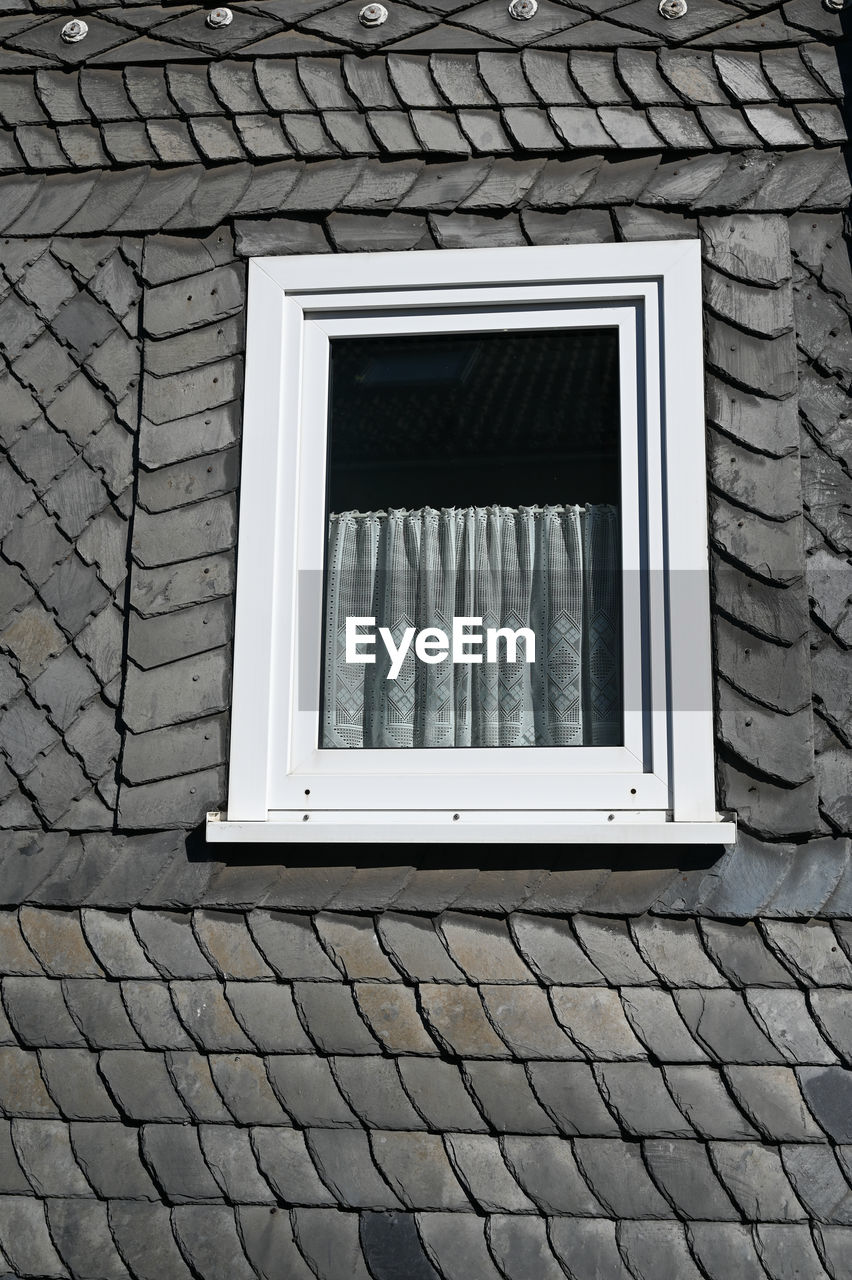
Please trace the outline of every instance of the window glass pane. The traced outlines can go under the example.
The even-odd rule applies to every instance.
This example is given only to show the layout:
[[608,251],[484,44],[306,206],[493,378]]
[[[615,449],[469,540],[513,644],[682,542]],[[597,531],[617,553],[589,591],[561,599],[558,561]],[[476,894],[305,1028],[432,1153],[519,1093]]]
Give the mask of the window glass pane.
[[320,746],[330,748],[617,745],[622,741],[620,626],[618,333],[610,328],[342,339],[331,341],[329,405],[328,525]]

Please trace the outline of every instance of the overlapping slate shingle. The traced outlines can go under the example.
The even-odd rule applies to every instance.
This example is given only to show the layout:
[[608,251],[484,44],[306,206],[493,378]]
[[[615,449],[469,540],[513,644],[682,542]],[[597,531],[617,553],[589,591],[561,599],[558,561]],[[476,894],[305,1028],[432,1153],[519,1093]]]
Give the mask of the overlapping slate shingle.
[[[493,3],[395,4],[384,28],[361,28],[354,1],[300,0],[286,8],[262,0],[216,32],[192,9],[108,6],[78,47],[59,42],[61,19],[22,10],[6,21],[0,95],[3,210],[2,373],[4,636],[1,818],[7,901],[42,903],[2,917],[0,1104],[1,1247],[20,1274],[184,1278],[196,1274],[388,1277],[647,1275],[840,1275],[850,1248],[848,930],[804,919],[851,910],[850,831],[848,704],[848,354],[851,281],[838,207],[849,197],[835,40],[842,20],[808,1],[773,12],[691,2],[687,21],[665,23],[646,5],[601,6],[600,16],[542,2],[536,21],[515,23]],[[746,833],[716,866],[689,871],[247,867],[186,860],[183,831],[224,800],[244,273],[238,254],[639,239],[700,233],[704,239],[721,790]]]
[[[728,1238],[707,1223],[803,1224],[811,1217],[832,1230],[850,1229],[849,1189],[824,1133],[843,1143],[846,1068],[834,1063],[818,1028],[837,1023],[838,936],[826,926],[770,925],[772,947],[789,964],[808,965],[813,1015],[802,999],[797,1034],[779,1040],[789,1066],[753,1021],[744,1021],[747,1004],[777,1040],[779,1014],[763,1011],[766,997],[801,997],[800,990],[766,985],[778,980],[777,963],[754,935],[706,924],[702,931],[638,922],[634,933],[683,1015],[679,1036],[667,1040],[654,1028],[653,1063],[640,1052],[614,1062],[549,974],[536,978],[523,961],[537,950],[540,964],[556,920],[491,933],[504,985],[482,982],[482,1005],[503,1037],[469,1057],[460,1041],[442,1062],[425,1050],[440,988],[448,998],[476,988],[460,982],[446,951],[415,960],[416,930],[401,916],[393,953],[426,970],[413,978],[415,999],[407,1014],[424,1039],[412,1037],[385,1057],[378,1042],[332,1046],[323,1005],[309,993],[409,990],[374,973],[380,935],[370,919],[325,911],[315,918],[295,913],[86,913],[84,924],[100,958],[116,972],[156,965],[170,974],[192,973],[172,984],[175,1012],[203,1042],[202,1054],[151,1045],[147,1051],[116,1047],[110,1021],[86,1015],[87,1041],[100,1056],[98,1075],[80,1076],[91,1050],[59,1045],[31,1049],[39,1001],[4,992],[13,1043],[4,1049],[2,1107],[12,1119],[11,1148],[1,1168],[25,1215],[25,1185],[48,1197],[56,1245],[76,1248],[68,1225],[75,1197],[108,1199],[108,1212],[91,1221],[124,1260],[155,1256],[137,1235],[160,1199],[171,1206],[178,1252],[199,1266],[211,1231],[230,1267],[250,1263],[262,1237],[244,1230],[231,1234],[234,1218],[253,1206],[284,1216],[275,1229],[290,1244],[294,1270],[316,1264],[319,1249],[342,1249],[351,1273],[385,1248],[374,1232],[374,1213],[413,1213],[403,1220],[441,1275],[453,1275],[449,1248],[473,1249],[473,1209],[489,1218],[482,1242],[500,1265],[523,1258],[549,1269],[569,1223],[590,1250],[604,1249],[602,1212],[624,1221],[617,1244],[632,1267],[643,1250],[675,1250],[681,1269],[694,1253],[705,1269]],[[76,944],[51,952],[54,977],[15,976],[27,954],[9,916],[0,961],[8,983],[75,984],[68,1006],[82,1018],[79,991],[120,985],[100,976],[62,977],[80,972],[82,932]],[[225,995],[250,1036],[238,1047],[194,936],[217,951],[217,963],[232,969],[247,928],[281,975],[271,980],[261,965],[224,985]],[[641,1028],[641,996],[671,997],[660,987],[576,987],[599,1002],[605,993],[609,1033],[617,1010]],[[555,1022],[535,1016],[536,998],[548,1004],[596,1061],[553,1061]],[[442,931],[464,965],[466,930],[480,918],[455,912]],[[26,917],[29,931],[47,928],[73,942],[76,915]],[[711,1065],[721,1048],[730,1064],[730,1026],[738,1016],[744,1065]],[[131,1013],[138,1007],[137,988],[166,985],[149,977],[123,978],[121,993]],[[548,1236],[504,1216],[540,1212],[553,1218]],[[677,985],[711,963],[714,985],[696,989]],[[346,973],[325,961],[319,937],[334,940]],[[32,1267],[39,1236],[33,1234],[19,1265]],[[261,1022],[266,992],[280,1015]],[[47,1085],[71,1127],[51,1113]],[[524,1031],[507,1023],[515,999]],[[305,1025],[294,1019],[293,977]],[[320,1221],[302,1217],[307,1210],[337,1215]],[[759,1227],[760,1250],[775,1238]]]

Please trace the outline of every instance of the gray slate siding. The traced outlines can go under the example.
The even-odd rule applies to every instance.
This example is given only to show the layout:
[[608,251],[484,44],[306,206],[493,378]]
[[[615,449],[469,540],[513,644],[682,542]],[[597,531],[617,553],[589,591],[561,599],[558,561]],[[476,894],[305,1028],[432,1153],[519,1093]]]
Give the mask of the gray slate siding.
[[460,1261],[478,1276],[603,1276],[764,1274],[782,1280],[791,1253],[814,1276],[842,1277],[852,1239],[849,1105],[852,938],[846,925],[784,922],[740,925],[576,914],[572,921],[527,911],[351,914],[342,889],[324,912],[52,909],[33,905],[0,913],[0,979],[5,1016],[0,1055],[0,1244],[14,1275],[133,1276],[456,1276]]
[[[58,36],[73,7],[7,0],[0,26],[0,1273],[79,1280],[469,1280],[729,1280],[847,1279],[852,1248],[852,703],[849,198],[843,94],[850,75],[846,17],[813,0],[691,0],[686,18],[665,22],[655,4],[541,0],[533,22],[510,20],[504,0],[393,0],[385,26],[362,28],[358,0],[238,0],[230,27],[207,28],[204,9],[121,2],[86,12],[87,40],[65,45]],[[443,869],[433,859],[374,866],[359,846],[328,851],[327,864],[259,862],[255,846],[215,861],[195,830],[209,809],[225,808],[247,261],[252,255],[640,240],[700,236],[703,264],[718,803],[738,813],[737,846],[688,858],[680,850],[572,850],[549,863],[524,851],[499,869],[468,848]]]
[[[705,260],[708,433],[720,805],[736,809],[743,831],[762,840],[795,842],[849,833],[848,677],[848,476],[842,451],[851,286],[840,217],[743,213],[688,219],[672,211],[610,204],[611,186],[597,174],[584,189],[583,207],[560,214],[522,207],[501,217],[445,211],[423,215],[326,213],[322,220],[239,220],[204,237],[41,241],[10,239],[0,255],[7,281],[3,341],[9,362],[9,527],[3,543],[11,599],[3,640],[8,654],[2,748],[7,760],[6,826],[66,830],[194,828],[211,808],[224,807],[232,628],[246,253],[270,251],[574,241],[701,235]],[[61,259],[76,242],[88,248],[76,273]],[[92,433],[79,415],[105,421]],[[549,164],[532,161],[541,183]]]

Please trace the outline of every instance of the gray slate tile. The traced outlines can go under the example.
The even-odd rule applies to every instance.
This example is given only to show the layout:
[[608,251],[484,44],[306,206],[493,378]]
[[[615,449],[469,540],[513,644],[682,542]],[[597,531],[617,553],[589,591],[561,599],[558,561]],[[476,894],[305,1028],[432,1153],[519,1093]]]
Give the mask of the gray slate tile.
[[330,1061],[337,1084],[350,1107],[368,1128],[415,1131],[424,1127],[423,1122],[413,1108],[400,1084],[395,1064],[390,1059],[365,1057],[352,1058],[340,1057]]
[[376,930],[371,919],[359,916],[328,912],[320,912],[314,918],[315,927],[326,950],[344,974],[349,980],[400,981],[400,975],[382,950],[376,935]]
[[634,1035],[627,1020],[616,992],[606,988],[578,987],[552,987],[551,997],[556,1017],[572,1038],[591,1058],[608,1060],[641,1059],[646,1056],[644,1048]]
[[487,1015],[501,1037],[516,1056],[522,1059],[537,1058],[577,1059],[582,1057],[582,1053],[556,1022],[545,992],[537,988],[508,985],[482,985],[480,993]]
[[374,1130],[371,1135],[371,1144],[374,1157],[386,1180],[403,1202],[412,1209],[443,1209],[464,1210],[469,1208],[468,1200],[452,1170],[440,1136],[423,1133]]
[[226,1206],[200,1205],[194,1206],[184,1205],[173,1209],[172,1222],[175,1236],[200,1272],[206,1276],[229,1276],[236,1280],[257,1280],[244,1254],[235,1226],[233,1209]]
[[125,1114],[132,1120],[186,1120],[187,1113],[171,1083],[162,1054],[152,1052],[107,1050],[100,1056],[100,1070],[113,1096]]
[[343,75],[349,92],[363,108],[398,108],[400,103],[391,85],[388,72],[388,60],[383,56],[361,57],[346,54],[343,59]]
[[141,1047],[141,1043],[127,1015],[118,984],[99,982],[88,979],[65,979],[64,992],[67,1004],[73,1019],[93,1049],[136,1049]]
[[757,988],[747,989],[746,996],[750,1008],[767,1034],[789,1062],[816,1063],[827,1064],[836,1060],[833,1052],[823,1039],[810,1015],[803,992],[795,990],[764,990]]
[[202,1150],[212,1173],[226,1197],[233,1203],[275,1204],[275,1197],[268,1183],[259,1171],[251,1145],[249,1130],[215,1125],[200,1127],[199,1134]]
[[483,52],[478,55],[477,62],[479,73],[489,92],[498,103],[505,105],[536,105],[538,100],[530,88],[524,75],[520,59],[516,53]]
[[707,1054],[693,1039],[678,1011],[669,992],[654,988],[637,988],[622,989],[621,1001],[631,1027],[652,1055],[661,1062],[707,1062]]
[[657,917],[644,916],[631,922],[631,932],[644,959],[667,985],[678,987],[721,987],[727,984],[705,952],[695,923],[690,920],[679,921]]
[[204,1203],[221,1201],[222,1194],[208,1167],[202,1154],[197,1127],[171,1124],[146,1124],[140,1132],[142,1154],[152,1174],[168,1202],[174,1204],[199,1202]]
[[85,1274],[97,1274],[107,1280],[126,1280],[129,1274],[117,1250],[109,1229],[106,1204],[97,1201],[71,1202],[60,1199],[47,1201],[46,1208],[51,1236],[59,1253],[74,1276]]
[[398,1069],[403,1086],[416,1109],[431,1128],[441,1131],[484,1131],[487,1127],[465,1088],[460,1069],[455,1065],[434,1058],[402,1057],[398,1060]]
[[569,986],[600,983],[600,971],[592,965],[575,941],[568,922],[555,918],[551,919],[517,913],[510,917],[509,924],[516,945],[539,979],[548,984],[554,983]]
[[330,979],[340,980],[340,974],[322,949],[312,928],[310,918],[303,915],[275,911],[253,910],[247,917],[251,934],[267,961],[281,978],[288,980],[301,979],[319,981]]
[[421,145],[426,151],[444,155],[458,155],[465,156],[470,154],[470,148],[466,139],[459,129],[454,117],[450,113],[419,110],[411,110],[410,115],[411,125]]
[[820,1125],[838,1142],[852,1142],[852,1072],[839,1066],[827,1067],[808,1066],[799,1069],[798,1078],[806,1101]]
[[46,978],[9,976],[3,979],[3,998],[8,1017],[20,1041],[27,1047],[55,1046],[75,1047],[85,1043],[66,1006],[60,981]]
[[561,1132],[567,1135],[616,1136],[619,1131],[618,1126],[603,1101],[591,1070],[587,1065],[578,1063],[530,1062],[527,1068],[527,1074],[536,1097],[556,1123]]
[[237,913],[207,910],[194,912],[193,920],[196,936],[205,953],[223,977],[235,979],[268,979],[273,977],[272,972],[257,949],[248,931],[244,916]]
[[540,101],[547,106],[572,105],[580,105],[586,102],[569,74],[567,54],[549,50],[528,49],[524,50],[521,56],[522,65],[529,84]]
[[417,916],[388,912],[379,915],[376,927],[384,947],[404,974],[415,981],[426,982],[464,982],[466,977],[450,957],[432,922]]
[[503,1273],[497,1270],[487,1248],[484,1232],[484,1220],[472,1214],[442,1213],[418,1213],[416,1220],[421,1240],[430,1259],[447,1280],[463,1280],[467,1276],[475,1275],[483,1280],[501,1280]]
[[512,151],[513,147],[501,126],[499,113],[492,110],[476,110],[469,109],[458,112],[459,125],[473,148],[474,154],[489,155],[498,155]]
[[517,952],[506,925],[503,921],[465,915],[461,913],[445,913],[440,919],[439,930],[453,958],[473,981],[505,982],[534,982],[534,977]]
[[807,1217],[786,1179],[777,1149],[751,1143],[710,1143],[710,1155],[718,1176],[747,1219],[751,1221],[800,1221]]
[[447,984],[423,984],[420,988],[420,1008],[428,1028],[442,1046],[461,1057],[509,1057],[509,1051],[494,1031],[484,1012],[478,993],[474,988]]
[[175,981],[172,985],[172,995],[178,1014],[192,1038],[204,1049],[212,1051],[251,1051],[253,1047],[235,1020],[225,1000],[222,989],[218,983],[207,980],[194,982]]
[[644,1157],[654,1180],[678,1213],[688,1220],[712,1219],[718,1222],[738,1220],[738,1213],[720,1184],[710,1164],[704,1145],[691,1141],[660,1139],[645,1140],[643,1147]]
[[21,1167],[12,1142],[12,1127],[9,1120],[3,1120],[0,1124],[0,1189],[4,1196],[19,1194],[29,1194],[32,1188]]
[[[474,1134],[450,1134],[445,1136],[444,1143],[454,1169],[474,1203],[482,1212],[531,1212],[535,1207],[510,1172],[504,1160],[497,1140],[490,1136]],[[453,1207],[464,1208],[465,1204],[460,1202]]]
[[35,1051],[28,1052],[17,1047],[0,1047],[0,1105],[7,1116],[53,1117],[58,1114],[56,1106],[45,1088],[44,1081],[39,1070],[39,1062]]
[[676,1275],[684,1280],[697,1280],[702,1274],[694,1264],[688,1249],[682,1224],[647,1222],[625,1222],[620,1225],[618,1234],[621,1251],[632,1271],[641,1280],[648,1280],[660,1274]]
[[108,1209],[109,1224],[121,1253],[139,1280],[188,1280],[191,1275],[178,1249],[170,1228],[168,1209],[164,1205],[115,1200],[110,1202]]
[[71,1125],[71,1140],[75,1155],[85,1174],[99,1196],[130,1200],[159,1200],[159,1195],[144,1168],[139,1153],[137,1130],[115,1123],[88,1123],[78,1122]]
[[335,1280],[372,1280],[365,1265],[360,1245],[358,1217],[353,1213],[345,1213],[334,1209],[312,1208],[295,1208],[292,1214],[295,1237],[301,1251],[310,1264],[314,1273]]
[[499,1133],[555,1133],[555,1128],[552,1120],[539,1104],[528,1083],[522,1064],[488,1061],[471,1061],[463,1065],[463,1075],[468,1088],[490,1126]]
[[121,984],[122,997],[133,1025],[146,1047],[152,1049],[191,1050],[192,1042],[180,1024],[173,1006],[167,983],[141,980],[128,980]]
[[523,1189],[534,1201],[543,1214],[568,1215],[572,1217],[593,1217],[600,1213],[600,1204],[593,1195],[580,1173],[573,1155],[570,1143],[561,1138],[538,1136],[532,1137],[508,1136],[503,1139],[502,1148],[508,1167]]
[[630,937],[626,924],[622,921],[601,919],[579,915],[574,918],[574,927],[581,944],[593,962],[612,985],[647,985],[655,982],[655,975],[643,961]]
[[781,1150],[784,1167],[801,1201],[817,1221],[852,1225],[852,1190],[841,1169],[843,1162],[842,1149],[839,1154],[840,1165],[829,1145],[785,1145]]
[[56,1252],[47,1227],[43,1202],[23,1197],[10,1196],[0,1199],[0,1245],[11,1266],[23,1274],[36,1274],[47,1278],[64,1277],[68,1274]]
[[705,991],[680,990],[674,994],[680,1012],[694,1036],[707,1050],[721,1061],[749,1063],[775,1063],[781,1061],[781,1056],[754,1021],[740,994],[717,989]]
[[290,988],[284,985],[272,986],[246,982],[229,982],[226,987],[226,998],[243,1029],[262,1053],[304,1052],[311,1049],[311,1045],[298,1019]]
[[812,991],[810,1003],[816,1023],[823,1035],[848,1066],[852,1064],[852,1006],[847,991],[841,988]]
[[88,1049],[42,1049],[38,1057],[43,1077],[51,1096],[66,1119],[100,1121],[118,1119],[118,1113],[103,1084],[97,1070],[97,1056]]
[[654,1186],[643,1164],[638,1145],[615,1140],[592,1138],[577,1138],[573,1142],[574,1152],[580,1168],[597,1197],[613,1217],[666,1219],[674,1216],[673,1212]]
[[430,58],[429,65],[432,76],[442,96],[454,107],[485,107],[493,105],[494,99],[480,75],[476,55],[465,54],[435,53]]
[[294,998],[310,1036],[320,1048],[329,1053],[375,1053],[378,1044],[357,1012],[350,987],[344,985],[298,982],[293,985]]
[[692,1137],[692,1129],[673,1102],[665,1084],[665,1079],[659,1068],[647,1063],[613,1063],[596,1065],[594,1073],[604,1099],[619,1120],[624,1130],[632,1136]]
[[202,1122],[229,1122],[232,1118],[213,1082],[208,1058],[197,1053],[188,1051],[166,1052],[166,1063],[170,1077],[183,1101],[195,1120]]
[[564,1274],[562,1267],[557,1263],[548,1241],[546,1222],[529,1216],[513,1215],[492,1215],[488,1222],[487,1233],[490,1250],[509,1280],[523,1280],[525,1276],[535,1275],[543,1280],[561,1280]]
[[0,970],[5,974],[13,974],[23,976],[39,976],[43,974],[43,969],[33,953],[24,941],[20,928],[16,912],[11,910],[0,912]]
[[408,1276],[413,1280],[433,1280],[438,1274],[428,1261],[418,1237],[413,1214],[391,1214],[367,1213],[361,1216],[361,1239],[365,1255],[373,1273],[380,1280],[388,1280],[401,1274]]
[[548,113],[550,119],[556,130],[568,147],[579,149],[608,148],[614,145],[613,139],[603,126],[596,112],[590,107],[575,106],[565,107],[557,106],[551,108]]
[[691,1065],[672,1065],[664,1068],[665,1080],[670,1093],[679,1108],[701,1137],[731,1140],[757,1138],[757,1133],[734,1104],[718,1071],[710,1067]]
[[394,89],[407,107],[438,108],[446,105],[430,74],[427,58],[396,53],[391,52],[388,56],[387,62],[389,75]]
[[334,1131],[322,1129],[308,1129],[306,1133],[307,1145],[319,1175],[344,1208],[398,1209],[402,1207],[399,1200],[374,1165],[366,1133],[362,1130],[344,1129]]
[[549,1223],[551,1241],[557,1255],[572,1271],[578,1280],[600,1280],[605,1276],[609,1280],[628,1280],[630,1274],[625,1267],[617,1246],[615,1234],[615,1223],[605,1218],[570,1219],[554,1218]]
[[677,104],[680,100],[669,85],[664,81],[657,68],[656,54],[652,51],[624,48],[616,50],[615,61],[618,75],[636,102],[641,105],[654,104]]
[[764,1280],[765,1274],[756,1253],[750,1228],[742,1224],[710,1222],[697,1222],[686,1225],[687,1236],[696,1259],[712,1280],[723,1280],[732,1273],[742,1276],[742,1280]]
[[804,1103],[795,1074],[789,1067],[731,1066],[724,1073],[733,1097],[768,1141],[805,1142],[822,1141],[822,1132],[814,1122]]
[[215,1084],[225,1103],[238,1124],[287,1124],[287,1118],[278,1102],[266,1074],[266,1060],[251,1054],[236,1055],[214,1054],[209,1059],[210,1070]]
[[158,978],[158,972],[148,961],[133,931],[129,916],[124,913],[84,909],[81,914],[83,927],[88,941],[99,961],[109,975],[114,978]]
[[25,938],[48,974],[55,976],[100,977],[103,973],[86,942],[81,927],[79,914],[75,911],[56,911],[30,906],[22,906],[20,914],[20,923]]
[[[327,1060],[310,1054],[295,1055],[271,1056],[267,1063],[269,1078],[281,1102],[298,1125],[314,1128],[357,1127],[358,1120],[338,1089]],[[367,1063],[375,1062],[375,1058],[366,1058]]]
[[259,1168],[279,1198],[292,1205],[319,1206],[331,1206],[335,1204],[334,1198],[319,1178],[308,1153],[303,1131],[262,1125],[251,1130],[251,1140]]
[[386,1051],[392,1054],[434,1054],[438,1052],[436,1045],[427,1032],[421,1020],[412,989],[397,984],[377,983],[356,983],[353,988],[357,1005],[372,1032],[380,1039]]
[[200,949],[192,931],[191,917],[186,913],[140,910],[133,911],[133,923],[148,957],[166,978],[201,978],[213,976],[214,971]]
[[813,1244],[808,1226],[785,1226],[761,1223],[756,1230],[756,1244],[758,1253],[768,1275],[774,1280],[792,1280],[795,1276],[818,1280],[825,1274]]
[[776,954],[798,979],[811,986],[852,986],[852,965],[837,942],[829,924],[817,921],[804,923],[779,921],[766,921],[765,936]]
[[92,1197],[93,1193],[78,1164],[71,1148],[67,1124],[60,1121],[28,1119],[14,1119],[11,1126],[11,1138],[20,1164],[35,1194],[39,1196]]

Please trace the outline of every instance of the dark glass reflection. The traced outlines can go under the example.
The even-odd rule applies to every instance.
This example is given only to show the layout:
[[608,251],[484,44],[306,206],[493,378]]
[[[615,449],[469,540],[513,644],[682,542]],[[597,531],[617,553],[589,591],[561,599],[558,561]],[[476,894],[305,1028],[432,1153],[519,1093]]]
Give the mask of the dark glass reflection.
[[619,503],[619,429],[618,340],[615,329],[574,329],[457,335],[339,339],[331,342],[329,511],[492,505]]

